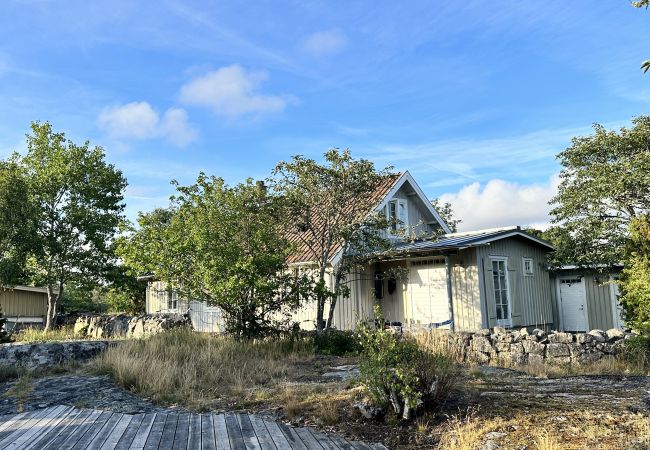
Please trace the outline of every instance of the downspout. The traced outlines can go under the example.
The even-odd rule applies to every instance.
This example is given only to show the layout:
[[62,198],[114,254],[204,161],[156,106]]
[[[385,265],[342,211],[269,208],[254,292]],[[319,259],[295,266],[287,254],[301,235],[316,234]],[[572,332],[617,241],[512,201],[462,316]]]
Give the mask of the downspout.
[[451,321],[450,326],[451,331],[455,331],[456,327],[455,328],[454,313],[453,301],[452,282],[452,271],[450,259],[449,255],[445,255],[446,276],[447,286],[447,291],[449,307],[450,321]]

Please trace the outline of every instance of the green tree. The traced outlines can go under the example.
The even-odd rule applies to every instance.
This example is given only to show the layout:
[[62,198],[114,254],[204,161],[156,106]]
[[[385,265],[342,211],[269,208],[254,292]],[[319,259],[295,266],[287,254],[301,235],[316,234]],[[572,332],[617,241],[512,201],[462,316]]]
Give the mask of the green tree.
[[[650,0],[641,0],[637,1],[632,1],[632,5],[637,8],[643,8],[647,9],[650,4]],[[650,60],[646,60],[642,62],[641,68],[645,74],[650,68]]]
[[47,286],[48,306],[45,329],[49,330],[53,325],[65,284],[74,280],[95,280],[103,278],[106,267],[115,259],[112,244],[119,225],[123,220],[123,193],[127,183],[121,172],[105,161],[105,154],[101,147],[91,147],[88,142],[78,145],[67,139],[63,133],[55,133],[49,123],[34,122],[31,126],[33,132],[27,136],[27,153],[23,158],[15,154],[14,159],[24,170],[28,184],[30,196],[36,208],[36,231],[33,236],[29,261],[34,282]]
[[201,175],[193,186],[177,186],[178,193],[169,209],[161,209],[139,216],[139,228],[120,244],[120,254],[129,267],[141,273],[149,273],[170,284],[185,297],[204,300],[221,308],[226,318],[227,330],[239,336],[250,338],[268,333],[288,323],[292,312],[297,309],[310,281],[291,273],[286,266],[286,259],[292,249],[282,226],[283,209],[281,199],[268,194],[264,186],[250,180],[230,188],[222,179]]
[[[320,330],[331,327],[338,296],[348,296],[348,289],[344,279],[355,265],[354,255],[365,254],[371,251],[387,248],[389,243],[384,232],[388,225],[385,216],[371,212],[379,200],[377,196],[380,187],[385,186],[395,178],[389,167],[378,171],[370,161],[363,159],[355,160],[347,149],[342,152],[333,148],[324,154],[325,164],[300,156],[294,156],[291,161],[279,163],[275,170],[275,189],[285,199],[287,207],[287,229],[292,240],[298,243],[302,254],[297,262],[308,263],[315,273],[316,328]],[[334,283],[329,287],[326,281],[330,269],[333,273]],[[325,305],[330,304],[327,322],[324,322]],[[339,254],[344,256],[338,261],[332,261]]]
[[448,226],[452,233],[457,232],[457,228],[460,223],[462,223],[462,220],[457,218],[454,213],[452,205],[448,202],[442,203],[439,198],[431,199],[431,204],[441,217]]
[[635,330],[645,333],[650,333],[650,218],[646,213],[633,219],[630,226],[630,239],[626,248],[625,264],[619,281],[621,292],[620,302],[624,309],[627,324]]
[[25,262],[33,241],[35,209],[29,196],[27,183],[24,171],[15,161],[0,161],[0,286],[16,284],[24,273]]
[[634,218],[648,211],[650,204],[650,116],[641,116],[632,120],[633,128],[621,128],[620,132],[607,130],[596,123],[593,135],[573,138],[571,146],[557,155],[563,167],[558,193],[551,202],[554,206],[551,212],[554,223],[561,228],[554,231],[561,243],[560,251],[565,253],[563,258],[584,267],[607,270],[608,267],[623,261],[625,255],[624,248],[629,236],[629,225]]

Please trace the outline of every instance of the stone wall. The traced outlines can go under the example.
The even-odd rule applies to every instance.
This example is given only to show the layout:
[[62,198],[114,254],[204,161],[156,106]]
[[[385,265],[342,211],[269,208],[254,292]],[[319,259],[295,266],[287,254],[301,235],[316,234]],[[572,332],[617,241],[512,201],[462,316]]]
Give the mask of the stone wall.
[[30,370],[42,367],[47,367],[67,362],[76,361],[83,361],[91,358],[97,355],[106,349],[110,344],[106,341],[63,341],[61,342],[37,343],[28,344],[24,343],[12,343],[0,345],[0,366],[20,366]]
[[449,334],[447,338],[453,341],[454,348],[461,350],[464,360],[482,364],[498,364],[513,365],[534,364],[544,362],[554,364],[586,363],[599,360],[609,355],[615,355],[621,352],[625,340],[633,335],[617,329],[612,329],[607,331],[593,330],[587,333],[547,332],[537,328],[530,333],[527,329],[515,330],[509,330],[499,327],[481,330],[475,333],[457,333]]
[[146,335],[155,334],[174,328],[187,326],[191,326],[191,322],[187,316],[176,314],[149,314],[134,317],[125,315],[88,315],[79,317],[76,321],[74,327],[74,334],[80,337],[88,337],[97,339],[110,338],[138,338]]

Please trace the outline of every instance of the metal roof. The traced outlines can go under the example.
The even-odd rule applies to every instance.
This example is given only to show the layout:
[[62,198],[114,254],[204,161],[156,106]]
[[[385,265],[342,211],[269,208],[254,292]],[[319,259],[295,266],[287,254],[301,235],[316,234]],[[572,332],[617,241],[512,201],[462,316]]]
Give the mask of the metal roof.
[[440,236],[434,240],[424,240],[420,241],[399,243],[395,244],[389,253],[422,253],[432,251],[456,250],[487,245],[491,242],[511,237],[520,237],[531,241],[550,250],[554,250],[551,244],[526,232],[522,231],[520,227],[512,227],[510,228],[480,230],[462,233],[453,233]]

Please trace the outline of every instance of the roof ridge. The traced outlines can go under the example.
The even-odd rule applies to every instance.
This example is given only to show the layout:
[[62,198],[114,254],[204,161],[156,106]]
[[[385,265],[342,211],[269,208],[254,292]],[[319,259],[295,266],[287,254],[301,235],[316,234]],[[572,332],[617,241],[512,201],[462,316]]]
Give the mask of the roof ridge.
[[458,237],[475,235],[482,234],[501,232],[508,231],[513,231],[515,230],[522,231],[521,227],[517,225],[512,225],[514,226],[501,227],[481,229],[477,230],[473,230],[462,232],[448,233],[441,236],[442,237]]

